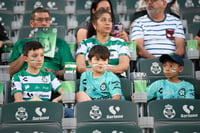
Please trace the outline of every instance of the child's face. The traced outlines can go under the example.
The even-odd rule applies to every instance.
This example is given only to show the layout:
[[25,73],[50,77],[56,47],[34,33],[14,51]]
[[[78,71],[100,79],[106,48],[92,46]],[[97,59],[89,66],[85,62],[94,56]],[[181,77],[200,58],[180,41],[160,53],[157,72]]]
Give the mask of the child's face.
[[103,73],[105,70],[106,66],[108,63],[108,59],[104,60],[100,58],[96,58],[96,56],[94,56],[94,58],[93,56],[91,60],[88,60],[90,65],[91,65],[92,68],[94,72],[101,73]]
[[162,66],[163,66],[163,71],[166,77],[169,78],[178,77],[179,72],[182,72],[183,70],[183,66],[181,66],[178,64],[174,62],[170,61],[165,61],[167,62],[164,62]]
[[40,69],[42,67],[44,60],[44,50],[42,49],[39,49],[35,50],[31,50],[29,51],[27,56],[24,56],[24,60],[28,63],[28,66],[36,69]]

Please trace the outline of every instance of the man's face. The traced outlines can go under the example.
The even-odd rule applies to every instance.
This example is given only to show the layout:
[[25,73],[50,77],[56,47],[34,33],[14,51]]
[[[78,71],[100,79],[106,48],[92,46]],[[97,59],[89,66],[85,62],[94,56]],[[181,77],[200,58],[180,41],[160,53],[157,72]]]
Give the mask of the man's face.
[[34,14],[34,18],[30,20],[30,24],[32,28],[45,27],[50,27],[50,21],[51,19],[48,13],[46,12],[37,12]]
[[165,0],[145,0],[146,4],[146,8],[148,12],[148,13],[152,14],[156,14],[162,11],[164,11],[167,4]]

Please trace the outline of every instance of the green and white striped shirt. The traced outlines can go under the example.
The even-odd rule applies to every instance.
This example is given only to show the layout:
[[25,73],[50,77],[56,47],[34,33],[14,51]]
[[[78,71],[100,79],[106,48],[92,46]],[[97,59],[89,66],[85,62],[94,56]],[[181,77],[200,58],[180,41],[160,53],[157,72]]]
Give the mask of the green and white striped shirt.
[[39,97],[41,99],[45,101],[49,101],[51,98],[52,90],[56,92],[57,92],[61,85],[59,81],[51,72],[42,71],[41,70],[39,74],[35,75],[29,73],[24,70],[22,70],[17,73],[13,75],[12,79],[12,83],[11,90],[12,90],[11,95],[13,95],[18,92],[21,92],[23,95],[23,99],[25,100],[29,100],[35,97]]
[[109,48],[110,54],[109,65],[118,65],[119,61],[119,56],[124,55],[126,55],[130,57],[130,52],[127,45],[125,41],[119,38],[118,38],[111,36],[110,36],[108,41],[107,42],[103,44],[99,42],[96,38],[96,36],[92,36],[91,38],[86,39],[81,42],[79,48],[77,50],[76,55],[81,54],[85,55],[86,57],[86,62],[88,66],[87,60],[88,62],[88,55],[91,48],[96,45],[102,45],[107,46],[108,50]]

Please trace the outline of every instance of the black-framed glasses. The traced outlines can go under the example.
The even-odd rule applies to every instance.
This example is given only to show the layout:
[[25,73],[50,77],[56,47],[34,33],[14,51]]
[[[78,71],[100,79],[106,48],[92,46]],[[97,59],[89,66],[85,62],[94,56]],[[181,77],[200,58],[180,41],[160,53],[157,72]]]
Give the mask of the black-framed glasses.
[[48,22],[52,19],[49,17],[45,18],[42,18],[32,19],[39,22],[44,22],[42,21]]

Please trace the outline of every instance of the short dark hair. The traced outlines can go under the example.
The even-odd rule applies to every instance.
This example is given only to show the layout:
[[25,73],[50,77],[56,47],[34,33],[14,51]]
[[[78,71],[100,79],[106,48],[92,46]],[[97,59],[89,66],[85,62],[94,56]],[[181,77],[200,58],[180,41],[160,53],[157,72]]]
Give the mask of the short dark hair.
[[35,13],[45,13],[45,12],[49,14],[50,17],[50,13],[49,10],[46,9],[41,7],[37,7],[39,8],[36,8],[32,11],[31,16],[32,21],[33,20],[35,16]]
[[109,59],[110,55],[110,52],[106,46],[102,45],[96,45],[92,47],[89,52],[89,53],[88,57],[91,61],[92,57],[96,56],[98,60],[99,59],[103,59],[104,60]]
[[92,24],[91,20],[93,15],[92,10],[96,10],[96,9],[98,5],[101,1],[107,1],[110,5],[111,12],[110,15],[111,13],[112,22],[115,23],[115,18],[113,9],[112,4],[110,0],[93,0],[90,10],[90,21],[88,27],[87,38],[89,38],[94,35],[96,34],[96,32]]
[[44,48],[40,42],[36,41],[31,41],[26,43],[25,43],[23,47],[23,55],[26,56],[27,56],[29,51],[34,50],[40,49],[44,49]]

